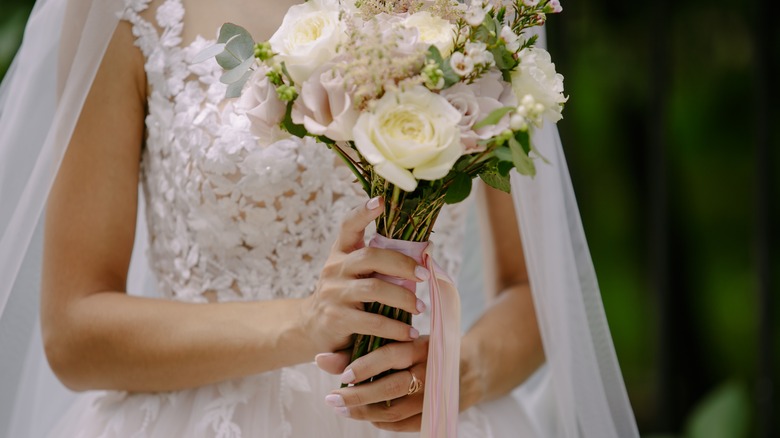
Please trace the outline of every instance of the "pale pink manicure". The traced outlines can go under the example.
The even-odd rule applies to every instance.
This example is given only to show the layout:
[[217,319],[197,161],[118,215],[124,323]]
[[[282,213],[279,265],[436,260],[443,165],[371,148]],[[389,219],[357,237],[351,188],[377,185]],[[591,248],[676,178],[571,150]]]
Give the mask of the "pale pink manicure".
[[419,313],[423,313],[425,311],[426,307],[425,303],[422,300],[418,299],[417,298],[416,307],[416,308]]
[[350,417],[350,415],[349,408],[345,407],[337,407],[335,408],[334,409],[335,413],[341,416],[346,417]]
[[419,280],[424,281],[428,280],[430,278],[430,274],[427,269],[426,269],[422,266],[416,266],[414,271],[415,275]]
[[417,339],[419,336],[419,331],[413,327],[411,327],[410,330],[410,338],[415,339]]
[[366,208],[369,210],[373,210],[379,207],[379,197],[375,197],[366,202]]
[[342,396],[338,394],[330,394],[325,397],[325,403],[330,406],[336,408],[343,407],[346,405]]
[[353,383],[356,377],[354,372],[351,368],[346,370],[341,374],[340,379],[341,383],[348,384]]

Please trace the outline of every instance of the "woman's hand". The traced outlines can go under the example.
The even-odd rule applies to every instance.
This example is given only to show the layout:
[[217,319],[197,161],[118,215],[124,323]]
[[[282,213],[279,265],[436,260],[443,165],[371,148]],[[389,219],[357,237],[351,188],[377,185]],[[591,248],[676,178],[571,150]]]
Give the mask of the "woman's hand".
[[423,336],[411,342],[400,342],[388,344],[348,364],[349,356],[345,353],[327,354],[317,355],[316,362],[320,368],[332,374],[340,374],[342,383],[358,383],[389,370],[398,370],[370,383],[335,390],[325,398],[325,403],[332,407],[336,414],[358,420],[371,421],[374,426],[384,430],[410,432],[419,431],[421,426],[428,347],[428,336]]
[[364,229],[383,212],[381,198],[373,198],[364,205],[351,211],[342,223],[340,233],[323,268],[315,292],[305,300],[302,306],[302,315],[305,332],[310,336],[318,351],[329,352],[340,350],[349,346],[355,333],[402,341],[414,340],[420,335],[411,325],[377,314],[364,311],[364,303],[377,302],[415,314],[424,310],[424,306],[414,293],[404,288],[376,278],[370,278],[370,274],[377,273],[418,282],[426,280],[429,273],[411,258],[392,250],[364,247]]

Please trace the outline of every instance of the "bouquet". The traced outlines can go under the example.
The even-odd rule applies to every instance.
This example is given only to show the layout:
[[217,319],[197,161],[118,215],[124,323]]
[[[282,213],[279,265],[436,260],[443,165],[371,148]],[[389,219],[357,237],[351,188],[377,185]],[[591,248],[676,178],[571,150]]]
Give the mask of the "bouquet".
[[[536,36],[526,37],[526,29],[544,24],[547,15],[562,11],[558,0],[474,1],[469,6],[451,0],[312,0],[290,8],[281,26],[268,41],[256,43],[245,29],[227,22],[221,27],[217,44],[198,55],[200,61],[214,56],[225,71],[220,80],[227,85],[227,97],[238,97],[256,135],[272,139],[284,136],[313,136],[341,157],[369,197],[384,196],[385,212],[376,222],[378,235],[397,240],[427,242],[443,205],[460,202],[469,195],[474,177],[499,190],[510,192],[509,172],[513,168],[523,175],[534,176],[536,159],[545,161],[531,140],[531,132],[545,123],[557,123],[566,99],[563,93],[563,77],[556,72],[548,52],[535,46]],[[385,344],[385,340],[357,335],[352,360]],[[410,314],[375,303],[366,310],[410,323]]]

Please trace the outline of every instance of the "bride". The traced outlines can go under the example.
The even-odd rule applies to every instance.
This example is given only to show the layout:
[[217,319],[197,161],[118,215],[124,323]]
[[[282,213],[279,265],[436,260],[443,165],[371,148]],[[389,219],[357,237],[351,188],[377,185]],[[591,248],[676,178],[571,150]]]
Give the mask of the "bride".
[[[35,9],[18,63],[39,49],[30,29],[52,19],[62,30],[57,77],[58,109],[34,159],[51,161],[20,177],[22,190],[3,187],[0,200],[12,199],[17,207],[2,227],[1,264],[13,281],[20,266],[9,254],[26,248],[35,224],[38,212],[47,197],[41,285],[41,328],[46,357],[57,378],[71,390],[84,391],[58,419],[48,436],[251,437],[388,437],[420,430],[427,352],[426,297],[368,276],[374,272],[419,282],[427,281],[427,272],[405,255],[363,246],[382,202],[362,196],[348,171],[329,150],[309,140],[256,138],[236,101],[225,101],[217,63],[192,64],[193,57],[211,44],[218,25],[229,20],[247,28],[257,40],[268,40],[293,2],[166,0],[47,0]],[[549,176],[514,183],[515,199],[484,187],[479,194],[483,219],[488,305],[461,341],[459,436],[464,437],[637,437],[590,266],[562,156],[553,157]],[[434,236],[437,259],[453,277],[460,269],[465,205],[444,210]],[[0,127],[14,127],[11,103],[27,85],[18,64],[0,91]],[[354,332],[399,340],[349,365],[346,352]],[[363,302],[379,301],[415,314],[415,327],[362,311]],[[541,190],[554,191],[561,215],[556,222],[540,197]],[[9,135],[0,138],[0,158],[13,157],[19,148]],[[156,280],[139,294],[126,293],[146,275]],[[392,372],[369,384],[340,388],[341,383],[358,383],[387,371]],[[546,143],[559,149],[556,135],[548,130]],[[14,284],[0,289],[0,306]]]

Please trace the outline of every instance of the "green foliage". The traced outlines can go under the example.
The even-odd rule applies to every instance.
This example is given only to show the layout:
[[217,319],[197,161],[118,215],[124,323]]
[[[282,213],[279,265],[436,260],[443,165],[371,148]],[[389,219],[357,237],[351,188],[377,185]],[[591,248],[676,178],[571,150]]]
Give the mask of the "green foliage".
[[750,415],[750,399],[743,385],[735,382],[728,382],[717,388],[699,403],[688,420],[686,428],[686,438],[746,438],[750,431],[749,423]]
[[472,186],[472,176],[466,173],[456,173],[452,180],[452,182],[447,191],[444,199],[446,204],[453,204],[461,202],[469,196]]
[[453,71],[449,61],[444,59],[436,46],[431,45],[428,51],[427,58],[425,59],[433,60],[439,67],[443,74],[444,82],[444,88],[447,88],[460,81],[460,77]]
[[515,110],[517,108],[510,106],[495,109],[483,119],[474,124],[472,128],[475,130],[488,126],[497,124],[505,115]]

